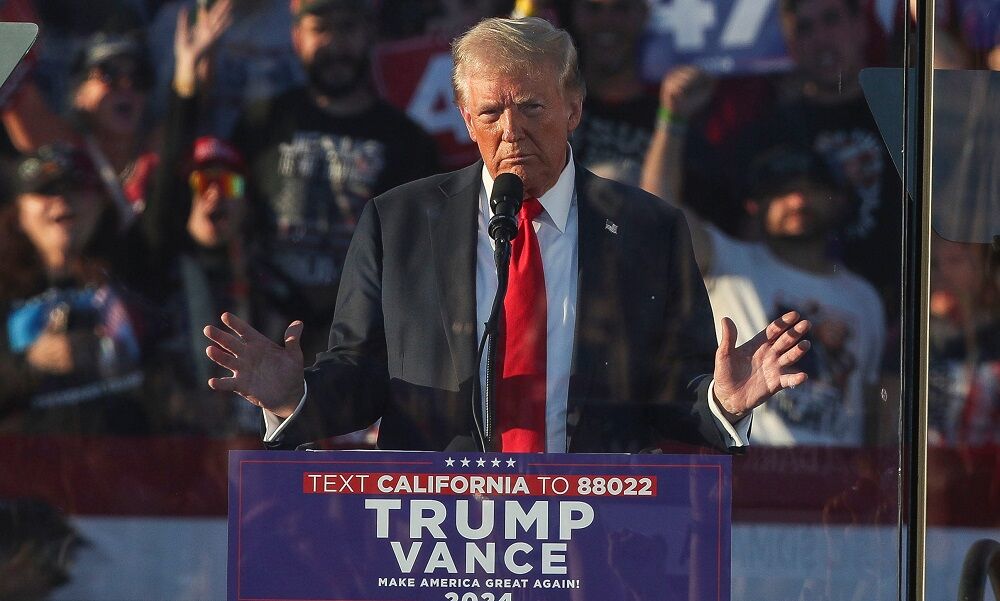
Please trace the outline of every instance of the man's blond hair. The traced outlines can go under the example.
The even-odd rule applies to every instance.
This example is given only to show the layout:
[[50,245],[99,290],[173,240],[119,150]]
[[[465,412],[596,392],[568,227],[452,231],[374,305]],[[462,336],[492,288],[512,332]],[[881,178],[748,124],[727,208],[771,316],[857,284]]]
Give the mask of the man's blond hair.
[[585,85],[579,68],[577,51],[569,34],[541,18],[530,17],[518,19],[492,18],[485,19],[452,42],[453,67],[452,78],[456,102],[461,105],[467,97],[467,82],[469,77],[477,73],[496,73],[508,75],[519,75],[536,73],[546,64],[554,67],[559,75],[559,81],[565,93],[579,94],[581,99],[585,93]]

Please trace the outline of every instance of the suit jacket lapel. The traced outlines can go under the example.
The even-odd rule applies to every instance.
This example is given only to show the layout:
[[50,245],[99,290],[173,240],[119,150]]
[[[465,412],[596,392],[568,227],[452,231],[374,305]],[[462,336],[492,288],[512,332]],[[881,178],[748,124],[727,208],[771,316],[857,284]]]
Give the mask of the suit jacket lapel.
[[441,305],[441,322],[445,332],[456,373],[456,382],[460,384],[473,375],[476,344],[476,293],[475,284],[479,197],[483,162],[479,162],[456,173],[440,185],[441,196],[433,198],[426,208],[429,230],[432,264]]

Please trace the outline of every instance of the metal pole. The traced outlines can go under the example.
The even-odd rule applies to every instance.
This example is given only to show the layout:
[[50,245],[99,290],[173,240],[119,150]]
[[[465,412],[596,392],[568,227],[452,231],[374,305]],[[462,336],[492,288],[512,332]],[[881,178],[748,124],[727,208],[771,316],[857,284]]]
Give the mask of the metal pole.
[[929,302],[933,148],[934,36],[935,0],[917,0],[916,79],[915,94],[917,106],[910,106],[910,94],[905,95],[907,122],[911,114],[915,117],[913,162],[903,161],[915,169],[913,198],[905,202],[904,240],[905,252],[903,292],[903,325],[902,392],[906,403],[903,434],[904,444],[908,450],[905,473],[908,482],[906,500],[906,563],[907,583],[906,598],[912,601],[925,601],[927,435]]

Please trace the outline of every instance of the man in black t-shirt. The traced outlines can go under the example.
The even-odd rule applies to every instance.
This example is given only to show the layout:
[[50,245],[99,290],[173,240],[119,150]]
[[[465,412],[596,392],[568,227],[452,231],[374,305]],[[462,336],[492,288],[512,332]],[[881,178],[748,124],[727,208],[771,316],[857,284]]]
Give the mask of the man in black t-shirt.
[[634,185],[638,184],[644,157],[652,136],[659,102],[655,88],[648,87],[639,76],[638,47],[649,13],[649,8],[645,0],[587,0],[572,3],[571,28],[580,49],[581,65],[587,89],[580,126],[574,132],[571,139],[575,159],[589,169],[603,176]]
[[250,107],[237,124],[233,140],[247,158],[257,238],[262,250],[260,262],[265,291],[284,310],[276,330],[279,335],[288,319],[302,319],[314,336],[303,341],[307,357],[326,348],[325,337],[333,311],[341,267],[358,217],[367,200],[397,185],[434,173],[437,169],[436,150],[431,139],[406,116],[377,97],[369,81],[369,54],[374,34],[373,16],[366,2],[355,0],[292,0],[292,42],[309,78],[307,88],[293,89],[277,97]]

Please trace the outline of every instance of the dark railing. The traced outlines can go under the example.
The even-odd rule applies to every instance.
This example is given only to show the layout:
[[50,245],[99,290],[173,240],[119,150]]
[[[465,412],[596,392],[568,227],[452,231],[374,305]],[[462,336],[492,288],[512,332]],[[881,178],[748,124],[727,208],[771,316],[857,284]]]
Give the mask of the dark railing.
[[994,598],[1000,599],[1000,542],[990,539],[981,539],[972,545],[966,555],[959,584],[958,601],[983,601],[985,597],[985,589],[987,580],[991,583]]

